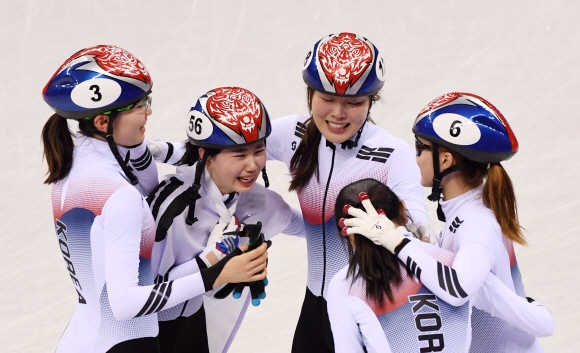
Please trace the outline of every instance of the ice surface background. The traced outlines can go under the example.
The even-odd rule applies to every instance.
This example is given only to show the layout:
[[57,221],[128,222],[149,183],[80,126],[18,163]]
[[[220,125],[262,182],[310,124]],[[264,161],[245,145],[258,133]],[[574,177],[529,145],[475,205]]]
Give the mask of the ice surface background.
[[[467,91],[483,96],[497,106],[508,119],[520,143],[520,153],[504,164],[515,185],[521,222],[527,231],[528,246],[515,248],[527,293],[551,309],[556,321],[555,336],[539,340],[547,352],[579,352],[577,333],[580,310],[577,257],[580,250],[578,217],[580,193],[578,183],[580,144],[579,128],[580,68],[580,3],[574,0],[498,1],[363,1],[119,1],[0,0],[0,175],[0,183],[3,187],[0,217],[0,344],[2,352],[52,352],[75,309],[76,297],[62,259],[53,230],[49,187],[42,184],[46,171],[40,139],[41,128],[52,112],[41,98],[41,90],[57,68],[77,50],[99,44],[113,44],[129,50],[145,64],[154,79],[153,113],[147,125],[147,136],[173,141],[185,139],[186,113],[200,95],[217,86],[234,85],[250,89],[263,100],[272,118],[307,111],[301,71],[305,55],[316,40],[332,32],[349,31],[366,36],[379,48],[385,60],[387,72],[382,101],[371,110],[375,122],[412,144],[413,138],[410,129],[415,116],[432,98],[450,91]],[[268,297],[259,308],[251,307],[231,351],[236,352],[289,352],[306,284],[306,252],[304,240],[281,236],[275,238],[270,252]],[[268,165],[272,188],[282,193],[293,206],[298,207],[296,196],[286,192],[288,179],[286,168],[280,163]],[[439,230],[434,204],[428,204],[433,226]],[[159,174],[171,173],[171,167],[162,167]]]

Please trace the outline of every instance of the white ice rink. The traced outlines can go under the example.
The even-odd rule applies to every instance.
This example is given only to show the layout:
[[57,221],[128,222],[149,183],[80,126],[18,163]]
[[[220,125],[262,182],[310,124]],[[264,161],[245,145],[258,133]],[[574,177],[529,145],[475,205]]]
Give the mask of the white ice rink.
[[[147,125],[147,136],[173,141],[185,139],[186,113],[200,95],[217,86],[232,85],[248,88],[260,97],[273,117],[306,111],[305,86],[301,77],[302,62],[309,48],[324,35],[347,30],[367,37],[379,48],[386,62],[387,78],[380,103],[371,110],[374,121],[410,143],[414,140],[410,130],[414,118],[423,106],[438,95],[455,90],[477,93],[494,103],[508,119],[520,143],[520,152],[504,165],[515,184],[521,222],[525,228],[529,246],[515,248],[528,295],[539,300],[552,311],[556,323],[554,336],[540,340],[546,352],[579,352],[580,278],[575,258],[580,258],[580,187],[576,178],[580,172],[580,65],[580,3],[576,0],[378,1],[327,1],[317,0],[239,1],[0,0],[0,184],[2,188],[0,223],[0,352],[52,352],[75,309],[76,296],[63,262],[54,233],[49,186],[43,185],[46,164],[42,162],[41,128],[52,112],[41,98],[41,90],[58,66],[75,51],[98,44],[113,44],[129,50],[145,64],[154,79],[153,113]],[[251,307],[231,351],[236,352],[289,352],[306,285],[306,250],[304,241],[278,235],[270,252],[268,297],[259,308]],[[297,196],[286,192],[288,179],[283,164],[268,165],[272,186],[297,208]],[[434,228],[439,229],[432,202],[428,204]],[[160,173],[169,173],[172,168],[162,167]]]

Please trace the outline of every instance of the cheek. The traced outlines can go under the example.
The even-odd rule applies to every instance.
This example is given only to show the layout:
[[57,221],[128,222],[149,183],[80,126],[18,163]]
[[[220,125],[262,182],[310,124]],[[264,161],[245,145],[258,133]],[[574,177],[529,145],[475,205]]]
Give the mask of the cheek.
[[263,155],[256,157],[255,162],[258,167],[260,170],[263,169],[266,163],[267,158],[265,152]]
[[364,106],[366,107],[358,107],[350,109],[348,115],[349,117],[352,121],[354,125],[358,125],[359,129],[366,120],[368,109],[368,107]]

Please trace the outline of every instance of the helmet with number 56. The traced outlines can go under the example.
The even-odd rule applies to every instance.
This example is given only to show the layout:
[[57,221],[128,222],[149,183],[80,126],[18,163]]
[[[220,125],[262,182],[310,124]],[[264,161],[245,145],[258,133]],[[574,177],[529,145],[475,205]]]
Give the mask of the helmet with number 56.
[[248,90],[237,87],[221,87],[209,91],[197,100],[195,106],[191,108],[188,117],[186,131],[189,140],[193,145],[206,148],[221,149],[241,147],[267,139],[271,132],[271,125],[269,116],[264,106],[258,97]]
[[69,119],[82,119],[120,108],[139,101],[151,93],[152,85],[152,80],[145,66],[129,52],[119,47],[108,45],[99,45],[78,51],[63,63],[47,83],[42,92],[43,98],[48,105],[60,116]]

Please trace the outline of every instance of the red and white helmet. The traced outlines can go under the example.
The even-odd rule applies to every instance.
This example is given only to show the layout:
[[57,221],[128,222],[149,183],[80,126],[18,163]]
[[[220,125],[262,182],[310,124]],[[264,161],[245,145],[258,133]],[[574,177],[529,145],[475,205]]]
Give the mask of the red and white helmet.
[[352,33],[343,32],[338,34],[331,34],[319,40],[308,53],[305,59],[302,74],[305,83],[312,89],[333,95],[346,96],[367,96],[375,94],[384,86],[385,72],[384,61],[378,50],[370,40]]

